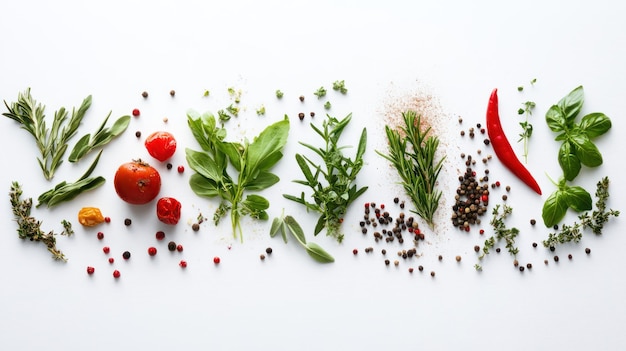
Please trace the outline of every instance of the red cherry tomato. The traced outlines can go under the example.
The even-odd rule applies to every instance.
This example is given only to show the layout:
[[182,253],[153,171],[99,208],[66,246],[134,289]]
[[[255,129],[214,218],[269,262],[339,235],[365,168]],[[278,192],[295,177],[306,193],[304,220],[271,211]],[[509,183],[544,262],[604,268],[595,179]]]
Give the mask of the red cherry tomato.
[[157,197],[160,191],[161,185],[161,177],[157,170],[148,164],[139,160],[125,163],[120,166],[116,172],[114,180],[114,187],[119,197],[126,202],[133,204],[145,204],[151,201]]
[[150,155],[156,159],[162,162],[172,157],[176,150],[177,143],[174,137],[171,133],[162,131],[157,131],[148,136],[144,143],[147,150]]
[[174,225],[178,223],[181,215],[181,203],[174,198],[170,197],[163,197],[158,200],[156,209],[158,218],[161,222]]

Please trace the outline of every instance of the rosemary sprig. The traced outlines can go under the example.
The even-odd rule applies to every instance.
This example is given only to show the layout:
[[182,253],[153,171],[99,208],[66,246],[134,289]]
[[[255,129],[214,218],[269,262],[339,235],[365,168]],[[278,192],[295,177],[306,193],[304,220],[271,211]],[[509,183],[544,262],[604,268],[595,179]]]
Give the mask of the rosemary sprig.
[[[41,222],[31,216],[32,202],[31,198],[20,200],[22,194],[21,185],[17,182],[13,182],[11,186],[10,194],[10,201],[12,206],[12,210],[19,228],[17,230],[19,238],[32,241],[40,241],[45,244],[55,260],[68,261],[63,253],[56,248],[56,234],[52,232],[46,233],[41,230]],[[64,229],[60,235],[70,236],[74,234],[70,221],[64,220],[62,222]]]
[[363,156],[366,150],[367,130],[363,128],[354,158],[347,157],[342,151],[346,147],[338,145],[340,137],[351,119],[351,114],[341,120],[328,115],[321,129],[311,124],[312,129],[324,140],[324,147],[316,147],[307,143],[301,142],[299,143],[314,152],[322,160],[321,164],[301,154],[296,154],[296,160],[305,178],[304,180],[295,180],[294,182],[307,186],[313,191],[312,196],[313,201],[309,201],[303,192],[298,196],[283,194],[285,198],[304,205],[306,209],[321,213],[314,231],[314,235],[319,234],[324,227],[327,231],[327,235],[334,237],[340,243],[343,239],[343,235],[340,230],[342,221],[350,204],[367,190],[367,187],[357,188],[356,179],[363,165]]
[[414,111],[408,111],[402,114],[404,121],[404,126],[400,127],[400,131],[395,130],[388,126],[385,127],[390,152],[386,154],[376,151],[379,155],[391,162],[396,169],[402,180],[402,184],[407,195],[411,198],[416,210],[412,211],[425,220],[430,227],[434,227],[434,215],[438,207],[442,192],[436,188],[438,176],[442,168],[445,157],[435,160],[437,149],[439,145],[438,136],[430,135],[431,127],[421,130],[421,116],[417,116]]
[[81,105],[78,109],[72,109],[71,117],[68,122],[68,111],[62,107],[56,111],[51,128],[46,127],[45,114],[45,106],[37,102],[32,96],[29,88],[25,92],[19,93],[17,101],[9,105],[5,100],[4,102],[9,112],[2,114],[20,123],[22,128],[29,132],[35,139],[41,155],[38,162],[43,172],[45,178],[49,180],[53,178],[56,169],[62,163],[62,159],[68,147],[68,142],[75,134],[86,112],[91,104],[91,95],[84,99]]
[[571,242],[579,242],[582,238],[584,228],[590,228],[594,234],[601,235],[605,222],[606,224],[611,216],[616,217],[620,215],[619,211],[611,209],[607,212],[606,207],[606,201],[609,196],[609,177],[604,177],[597,183],[597,187],[595,195],[598,201],[595,203],[596,209],[592,213],[586,212],[578,216],[580,222],[575,222],[571,225],[563,224],[559,233],[550,233],[547,239],[542,242],[545,248],[556,247],[556,245]]

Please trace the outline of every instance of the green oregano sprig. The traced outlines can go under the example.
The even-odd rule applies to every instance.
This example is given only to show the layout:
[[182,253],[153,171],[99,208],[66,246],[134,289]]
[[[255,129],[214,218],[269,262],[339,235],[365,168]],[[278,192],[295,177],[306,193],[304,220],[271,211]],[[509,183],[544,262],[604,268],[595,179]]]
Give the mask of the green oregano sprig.
[[366,150],[367,136],[366,127],[362,130],[354,159],[344,155],[343,151],[346,147],[338,144],[344,130],[351,120],[351,113],[341,121],[328,115],[324,121],[321,129],[311,123],[312,129],[323,139],[324,144],[321,148],[300,141],[300,144],[311,150],[321,159],[321,163],[301,154],[296,154],[296,160],[304,176],[305,180],[295,180],[294,182],[307,186],[312,190],[311,201],[306,197],[304,191],[298,196],[283,194],[285,198],[306,206],[307,210],[311,210],[321,214],[313,232],[316,236],[326,227],[327,234],[341,242],[343,238],[340,228],[348,207],[352,202],[366,191],[367,187],[358,188],[355,183],[357,176],[363,165],[363,156]]

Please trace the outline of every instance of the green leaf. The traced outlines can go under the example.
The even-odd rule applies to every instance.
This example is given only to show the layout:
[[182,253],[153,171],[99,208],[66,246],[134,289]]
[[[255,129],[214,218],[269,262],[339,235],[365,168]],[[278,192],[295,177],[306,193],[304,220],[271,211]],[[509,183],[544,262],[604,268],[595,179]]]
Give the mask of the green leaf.
[[308,242],[310,243],[307,243],[306,248],[307,252],[312,258],[321,263],[330,263],[334,262],[334,258],[328,253],[324,250],[318,245],[312,242]]
[[601,154],[596,145],[584,134],[578,134],[574,135],[570,135],[569,141],[573,146],[574,153],[578,158],[582,164],[588,167],[597,167],[603,163],[603,159]]
[[573,180],[579,173],[581,168],[581,164],[580,161],[576,155],[572,153],[571,144],[566,141],[562,143],[558,153],[558,161],[560,166],[563,171],[564,178],[569,181]]
[[321,215],[318,220],[314,229],[314,235],[318,235],[321,232],[325,225],[325,215]]
[[[270,230],[270,235],[272,238],[275,237],[282,228],[283,221],[281,218],[277,217],[273,220]],[[284,240],[286,244],[287,242],[286,237],[284,237]]]
[[309,167],[307,162],[303,156],[299,154],[295,154],[296,160],[308,183],[311,187],[315,187],[318,183],[316,177],[314,177]]
[[573,126],[576,117],[580,111],[584,102],[584,92],[582,86],[578,86],[567,95],[561,99],[558,103],[558,105],[563,113],[563,116],[565,120],[565,124],[569,127]]
[[564,192],[557,190],[549,196],[547,200],[544,203],[542,211],[542,216],[544,223],[546,227],[551,227],[559,223],[564,217],[566,213],[568,206],[566,196]]
[[261,196],[254,194],[249,194],[251,195],[247,195],[245,200],[243,201],[243,205],[250,209],[254,211],[262,211],[268,209],[270,204],[268,200],[265,198]]
[[270,187],[278,182],[279,182],[280,178],[274,174],[269,172],[263,171],[258,174],[256,178],[245,183],[244,187],[248,190],[262,190]]
[[249,174],[253,174],[267,158],[276,157],[275,153],[280,151],[286,143],[289,129],[289,119],[287,118],[275,123],[265,128],[253,142],[247,146],[247,159],[245,160]]
[[203,197],[214,197],[220,195],[216,182],[201,175],[197,173],[193,173],[190,178],[189,183],[192,190],[196,195]]
[[118,118],[109,131],[110,135],[113,137],[115,137],[119,135],[124,132],[127,128],[130,122],[131,118],[129,115],[126,115],[119,118]]
[[566,130],[566,121],[564,115],[564,113],[560,107],[556,105],[552,105],[546,113],[546,121],[551,131],[556,132],[561,132]]
[[599,136],[607,132],[611,128],[612,124],[610,119],[603,113],[591,113],[583,117],[579,125],[580,129],[591,139]]
[[76,143],[69,155],[68,160],[70,162],[75,162],[79,160],[81,158],[89,151],[90,145],[89,146],[91,136],[90,134],[86,134]]
[[592,209],[592,199],[590,194],[583,188],[579,186],[573,186],[569,187],[566,187],[564,191],[566,196],[565,197],[566,202],[569,207],[578,212],[587,211]]
[[367,132],[366,128],[363,128],[359,142],[357,149],[357,154],[356,152],[355,160],[360,160],[364,154],[366,150],[367,138]]
[[306,240],[305,235],[303,230],[299,224],[293,217],[288,215],[284,217],[284,223],[288,226],[289,230],[294,236],[302,245],[306,245]]
[[207,153],[199,152],[186,148],[186,159],[190,167],[195,171],[205,177],[219,184],[223,179],[221,169],[220,170],[215,162]]

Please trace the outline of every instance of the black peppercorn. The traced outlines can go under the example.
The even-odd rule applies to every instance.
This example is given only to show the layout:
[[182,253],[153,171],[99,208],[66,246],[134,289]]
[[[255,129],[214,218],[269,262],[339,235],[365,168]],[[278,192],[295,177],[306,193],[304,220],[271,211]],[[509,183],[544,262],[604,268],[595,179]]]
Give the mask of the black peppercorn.
[[171,90],[170,93],[170,94],[172,97],[175,96],[175,90]]
[[538,245],[536,242],[533,242],[532,245],[535,249]]
[[128,251],[124,251],[122,255],[125,260],[129,259],[131,257],[131,253]]
[[304,119],[305,115],[303,112],[300,112],[298,115],[299,119],[302,120]]
[[572,260],[571,259],[573,258],[572,254],[568,254],[568,259]]
[[192,230],[194,231],[198,231],[200,229],[200,225],[197,223],[193,223],[192,226]]
[[265,252],[269,255],[272,254],[273,251],[271,247],[267,247],[269,248],[266,248]]
[[170,241],[168,244],[168,250],[171,251],[175,251],[177,246],[175,242],[174,241]]
[[124,221],[124,223],[126,226],[130,226],[132,223],[132,222],[130,218],[126,218]]
[[141,137],[141,132],[140,131],[136,131],[135,134],[136,137],[139,138]]
[[533,264],[529,263],[525,266],[529,269],[533,268],[532,267],[532,265]]
[[147,98],[148,97],[148,93],[149,92],[146,91],[142,92],[142,96],[143,98]]
[[419,264],[418,269],[420,272],[423,271],[424,268],[421,264],[420,266]]
[[554,256],[554,261],[557,262],[559,261],[559,257],[558,256]]
[[172,169],[173,165],[171,163],[167,163],[166,167],[168,170]]
[[305,98],[304,95],[300,95],[302,96],[299,96],[299,100],[302,102],[303,102]]
[[386,264],[384,265],[389,265],[390,264],[390,260],[389,259],[385,259],[384,263]]
[[590,254],[591,251],[590,248],[586,248],[585,251],[586,254]]
[[523,272],[524,270],[524,266],[520,266],[519,269],[520,272]]
[[536,224],[536,220],[535,219],[531,219],[530,222],[531,225],[535,225]]

